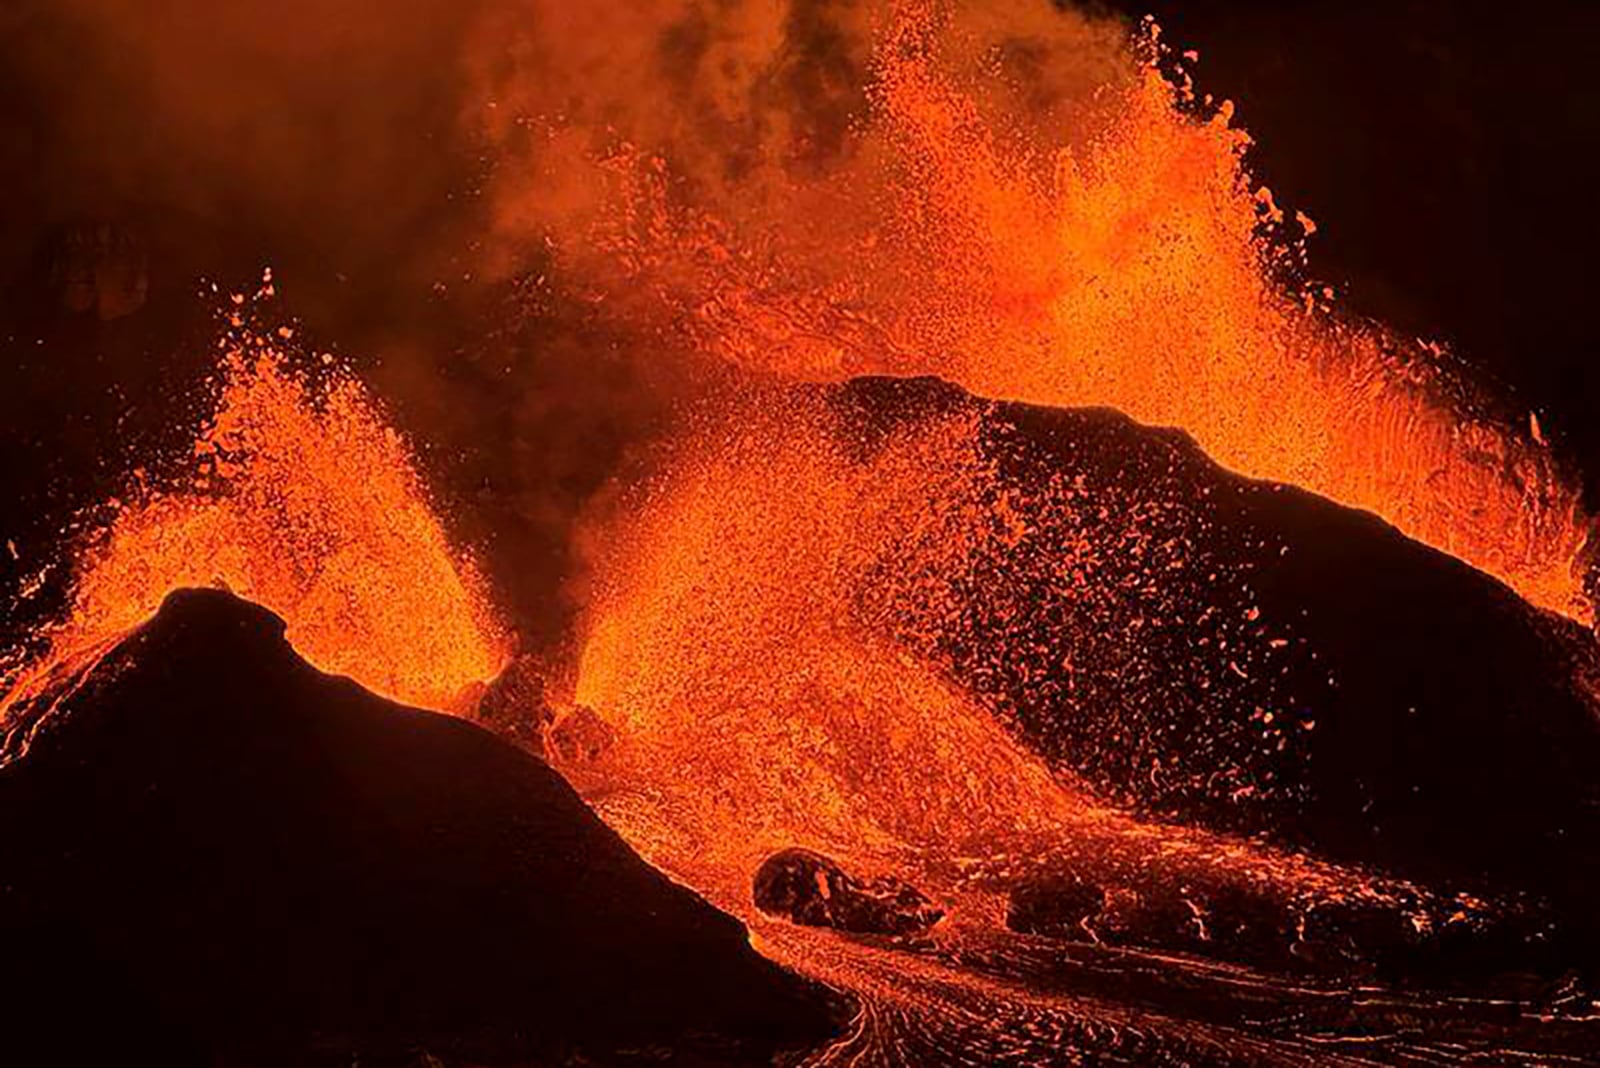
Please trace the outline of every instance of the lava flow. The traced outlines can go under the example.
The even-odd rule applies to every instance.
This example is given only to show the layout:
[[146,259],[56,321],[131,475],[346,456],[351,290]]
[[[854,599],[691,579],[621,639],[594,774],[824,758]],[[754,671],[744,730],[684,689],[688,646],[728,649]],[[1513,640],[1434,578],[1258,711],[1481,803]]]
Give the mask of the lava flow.
[[[814,1063],[919,1063],[936,1051],[1012,1063],[1046,1062],[1064,1048],[1098,1048],[1097,1028],[1136,1035],[1153,1050],[1208,1048],[1237,1057],[1245,1046],[1180,1020],[1130,1016],[1102,997],[1103,976],[1084,992],[1080,946],[1072,963],[1006,930],[1007,892],[1063,870],[1142,910],[1177,909],[1224,958],[1240,948],[1206,930],[1242,903],[1288,961],[1314,956],[1316,918],[1343,909],[1388,916],[1399,930],[1462,932],[1493,922],[1497,908],[1295,852],[1126,814],[1029,750],[931,649],[981,637],[960,631],[975,605],[992,601],[1021,544],[1051,529],[1083,530],[1030,516],[985,455],[977,419],[963,411],[906,426],[864,427],[821,392],[766,395],[680,451],[665,474],[597,532],[592,565],[598,586],[587,618],[572,700],[606,721],[606,745],[554,758],[597,811],[646,858],[749,924],[763,953],[861,998],[858,1029]],[[775,851],[797,847],[827,855],[854,871],[911,879],[949,912],[925,937],[888,950],[778,923],[751,904],[750,875]],[[1174,590],[1222,588],[1215,560],[1172,540],[1144,503],[1132,502],[1111,533],[1052,544],[1053,570],[1086,601],[1082,580],[1113,581],[1092,559],[1110,552],[1141,558],[1144,568],[1127,579],[1145,587],[1154,571]],[[1203,615],[1190,629],[1211,643],[1216,676],[1271,650],[1266,634],[1207,631]],[[1020,634],[1068,661],[1087,641],[1061,620],[1038,613],[1011,621]],[[1111,611],[1090,621],[1135,644],[1148,621]],[[1139,964],[1159,987],[1190,967],[1157,951]],[[1201,776],[1228,778],[1218,745],[1192,754]],[[1278,981],[1236,973],[1229,979],[1275,999],[1286,995]],[[1266,1062],[1296,1063],[1283,1048],[1257,1050]],[[1109,949],[1102,966],[1121,973],[1125,951]],[[1269,732],[1255,737],[1261,748],[1283,747]],[[1062,497],[1043,507],[1068,510],[1079,505]],[[1110,703],[1089,714],[1117,717]]]

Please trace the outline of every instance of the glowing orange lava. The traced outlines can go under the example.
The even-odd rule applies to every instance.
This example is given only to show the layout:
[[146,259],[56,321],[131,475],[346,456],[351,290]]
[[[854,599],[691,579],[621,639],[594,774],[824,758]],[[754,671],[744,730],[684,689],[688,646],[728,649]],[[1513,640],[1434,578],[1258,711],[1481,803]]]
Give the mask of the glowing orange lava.
[[[990,468],[979,456],[970,413],[939,419],[857,456],[833,414],[804,395],[764,401],[685,451],[629,519],[607,526],[575,686],[574,701],[605,718],[616,739],[598,759],[560,765],[601,814],[646,857],[753,923],[747,880],[765,856],[794,844],[824,852],[863,870],[906,873],[947,895],[1051,861],[1144,885],[1240,883],[1293,906],[1320,896],[1390,896],[1396,886],[1289,853],[1135,819],[1107,806],[1021,745],[988,710],[905,640],[905,629],[941,625],[945,608],[974,595],[956,585],[972,558],[1004,551],[1011,533],[996,517]],[[992,909],[981,893],[965,899],[967,911]]]
[[1272,252],[1258,225],[1282,223],[1268,191],[1253,189],[1240,157],[1249,138],[1229,125],[1228,107],[1208,122],[1190,122],[1178,113],[1185,97],[1148,68],[1110,129],[1085,152],[1058,154],[1044,175],[1001,148],[961,91],[938,73],[931,56],[892,46],[883,53],[882,106],[912,165],[916,226],[901,229],[907,247],[941,258],[920,298],[895,310],[893,331],[900,352],[937,353],[924,366],[980,393],[1055,405],[1110,405],[1147,424],[1184,428],[1218,462],[1249,476],[1296,484],[1345,504],[1378,513],[1415,539],[1445,550],[1500,578],[1538,605],[1588,620],[1577,560],[1590,526],[1574,487],[1560,482],[1540,444],[1452,411],[1430,368],[1402,366],[1397,342],[1374,329],[1347,325],[1277,288],[1268,269]]
[[[808,169],[792,162],[806,141],[760,147],[744,181],[712,182],[702,147],[642,121],[602,158],[585,204],[596,225],[564,237],[568,268],[632,300],[648,292],[696,345],[747,368],[818,381],[867,372],[940,375],[984,396],[1063,406],[1112,406],[1147,424],[1183,428],[1218,462],[1248,476],[1294,484],[1381,516],[1409,535],[1503,580],[1533,603],[1587,623],[1593,615],[1582,582],[1590,519],[1540,437],[1471,413],[1443,373],[1438,346],[1402,339],[1334,312],[1331,289],[1301,290],[1285,281],[1313,224],[1301,214],[1291,223],[1244,166],[1249,137],[1233,125],[1229,104],[1201,120],[1185,75],[1176,86],[1156,70],[1170,60],[1152,33],[1122,52],[1120,71],[1070,113],[1029,111],[999,49],[984,51],[984,18],[939,2],[894,3],[872,53],[868,114],[850,130],[850,148]],[[556,131],[551,146],[570,151],[569,131]],[[613,197],[609,213],[592,207],[607,189]]]
[[220,403],[194,445],[191,477],[180,492],[150,493],[122,507],[103,535],[77,563],[69,619],[51,636],[50,649],[37,671],[119,635],[150,616],[170,590],[188,586],[223,586],[285,618],[288,640],[312,663],[402,702],[438,709],[455,709],[474,684],[493,677],[507,659],[507,639],[493,618],[482,582],[453,548],[429,502],[405,444],[354,380],[337,376],[321,391],[287,369],[282,355],[264,342],[247,338],[225,356]]
[[[896,988],[946,982],[946,971],[882,962],[884,950],[828,944],[755,915],[749,878],[774,849],[816,848],[858,872],[903,874],[951,908],[931,937],[951,959],[1001,943],[1007,887],[1053,863],[1131,894],[1167,895],[1202,914],[1193,887],[1238,887],[1293,914],[1321,901],[1364,897],[1406,911],[1419,929],[1457,911],[1423,890],[1277,848],[1130,816],[1028,749],[939,659],[990,564],[1005,566],[1026,522],[983,459],[971,410],[869,443],[795,380],[834,382],[864,372],[941,375],[984,397],[1116,408],[1145,423],[1182,427],[1216,460],[1246,475],[1292,483],[1385,517],[1406,533],[1499,577],[1536,605],[1588,620],[1579,562],[1591,521],[1541,445],[1464,413],[1417,349],[1339,316],[1281,281],[1283,219],[1249,177],[1228,109],[1196,121],[1190,96],[1124,49],[1100,92],[1067,93],[1085,111],[1058,144],[1045,113],[1020,114],[984,41],[989,15],[911,1],[894,4],[872,47],[866,113],[833,159],[760,159],[735,178],[673,157],[706,131],[651,113],[656,140],[625,129],[605,153],[568,129],[551,133],[549,167],[589,166],[560,190],[583,204],[552,238],[568,280],[647,335],[664,320],[695,348],[746,370],[749,395],[678,443],[653,482],[592,523],[586,602],[564,714],[584,708],[610,731],[596,755],[552,757],[600,814],[644,856],[749,923],[768,953],[883,1004],[916,1003]],[[403,444],[354,381],[314,389],[259,343],[230,353],[219,410],[195,443],[193,484],[128,505],[76,571],[71,611],[43,665],[75,662],[150,614],[172,587],[221,583],[285,617],[290,642],[314,664],[411,704],[450,710],[505,664],[509,649],[474,569],[453,550]],[[1145,584],[1174,583],[1132,531],[1101,546],[1035,549],[1063,588],[1105,580],[1083,557],[1123,554]],[[1066,671],[1071,641],[1021,618],[1005,630]],[[571,200],[515,204],[540,223]],[[627,25],[637,12],[609,4],[602,18]],[[611,50],[614,40],[593,34],[575,48]],[[1103,58],[1103,31],[1079,42]]]

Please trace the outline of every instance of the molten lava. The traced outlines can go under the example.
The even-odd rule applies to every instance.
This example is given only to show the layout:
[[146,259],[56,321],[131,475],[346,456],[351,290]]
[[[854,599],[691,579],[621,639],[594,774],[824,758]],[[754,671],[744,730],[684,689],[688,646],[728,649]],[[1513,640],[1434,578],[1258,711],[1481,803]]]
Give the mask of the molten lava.
[[[1331,900],[1377,901],[1420,929],[1469,919],[1469,909],[1418,888],[1275,848],[1131,816],[1030,750],[952,670],[947,652],[979,616],[1066,675],[1073,638],[994,601],[984,577],[1008,565],[1028,530],[964,415],[871,440],[795,382],[836,382],[864,372],[942,375],[981,395],[1063,406],[1111,406],[1144,423],[1183,428],[1220,464],[1376,512],[1407,534],[1496,576],[1541,607],[1589,620],[1579,563],[1591,521],[1542,444],[1467,412],[1420,349],[1332,314],[1325,294],[1291,288],[1282,214],[1249,177],[1228,107],[1197,121],[1193,96],[1157,73],[1160,50],[1123,60],[1100,93],[1067,94],[1085,107],[1064,143],[1033,113],[1013,113],[1001,65],[981,46],[982,16],[911,1],[896,4],[873,49],[864,121],[840,136],[853,145],[833,159],[765,159],[721,185],[679,175],[672,145],[645,137],[600,151],[551,120],[552,166],[598,166],[598,181],[568,183],[594,207],[556,236],[567,280],[650,328],[664,319],[695,347],[748,372],[743,401],[679,443],[656,479],[591,526],[590,586],[566,713],[603,720],[605,740],[562,768],[602,815],[645,856],[751,923],[764,950],[909,1016],[935,983],[984,1005],[1037,1006],[955,967],[1002,945],[1000,890],[1023,871],[1061,863],[1135,897],[1167,897],[1204,916],[1195,888],[1232,887],[1295,915]],[[36,672],[81,659],[150,614],[173,587],[221,584],[285,617],[290,641],[312,662],[407,703],[456,711],[506,664],[510,647],[474,567],[452,547],[403,442],[351,379],[315,387],[258,338],[228,353],[218,411],[196,440],[190,479],[127,504],[76,568],[70,611]],[[932,938],[937,966],[880,954],[774,928],[752,913],[748,878],[773,850],[820,850],[857,871],[908,876],[951,908]],[[1121,606],[1092,587],[1111,578],[1158,592],[1226,583],[1182,543],[1182,502],[1158,521],[1136,508],[1101,524],[1043,523],[1064,540],[1028,550],[1062,600]],[[1201,634],[1197,645],[1219,637],[1216,677],[1243,676],[1283,641],[1255,628]],[[1273,789],[1251,759],[1197,746],[1195,773],[1246,794]],[[1037,508],[1077,508],[1067,470]],[[1294,737],[1281,723],[1248,737],[1281,753]],[[1148,619],[1131,617],[1119,637],[1136,646]]]
[[[971,579],[1003,562],[1021,534],[980,448],[970,414],[956,414],[869,445],[815,394],[758,397],[725,428],[687,448],[626,521],[607,527],[575,688],[575,702],[604,716],[616,738],[599,759],[563,762],[563,768],[636,849],[736,913],[749,917],[748,877],[769,853],[798,844],[873,870],[910,872],[948,893],[1055,859],[1070,858],[1075,868],[1170,884],[1240,882],[1302,904],[1330,894],[1417,902],[1415,892],[1290,854],[1128,818],[1031,753],[928,650],[951,638],[986,592]],[[1071,638],[1036,618],[1027,633],[1070,654]],[[1083,546],[1060,545],[1057,560],[1068,575],[1084,576]],[[1148,541],[1133,518],[1124,537]],[[1237,647],[1217,660],[1242,659],[1249,651]]]
[[[1076,92],[1073,110],[1035,108],[1024,91],[1041,73],[1009,71],[1005,48],[984,49],[985,18],[922,0],[897,4],[875,44],[865,107],[838,154],[818,160],[806,133],[742,149],[719,182],[700,145],[646,117],[598,142],[579,227],[566,219],[562,253],[574,276],[639,309],[645,292],[696,346],[753,370],[827,382],[862,373],[937,374],[982,395],[1059,406],[1111,406],[1147,424],[1183,428],[1219,463],[1250,477],[1289,483],[1381,516],[1405,533],[1499,578],[1536,605],[1588,622],[1583,552],[1592,522],[1540,436],[1475,413],[1432,344],[1408,341],[1334,312],[1331,288],[1293,285],[1313,223],[1299,213],[1291,224],[1243,162],[1249,140],[1224,103],[1203,120],[1187,76],[1164,77],[1173,62],[1151,30],[1095,93]],[[574,128],[552,122],[547,149],[558,162],[573,153]]]
[[355,380],[336,375],[321,389],[288,369],[284,355],[263,340],[245,336],[224,358],[219,406],[195,442],[188,473],[175,490],[147,492],[125,505],[76,565],[69,618],[50,636],[50,650],[34,671],[102,644],[151,616],[169,591],[185,586],[223,586],[276,612],[287,621],[287,636],[301,654],[325,671],[349,676],[376,692],[410,704],[442,709],[456,708],[475,684],[492,678],[507,661],[507,643],[474,567],[452,547],[420,481],[406,446]]

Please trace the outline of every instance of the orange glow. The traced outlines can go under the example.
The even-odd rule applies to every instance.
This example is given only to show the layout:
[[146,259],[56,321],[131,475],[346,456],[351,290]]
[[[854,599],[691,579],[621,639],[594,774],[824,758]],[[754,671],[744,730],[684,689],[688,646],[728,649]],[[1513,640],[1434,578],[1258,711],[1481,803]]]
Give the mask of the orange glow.
[[1136,820],[1104,804],[1021,746],[994,716],[917,648],[919,638],[955,624],[961,601],[978,594],[960,587],[973,562],[1004,556],[1013,539],[968,414],[946,417],[894,438],[866,459],[854,454],[835,414],[792,394],[775,403],[769,397],[683,453],[630,518],[606,526],[595,566],[599,587],[586,623],[573,700],[605,717],[616,739],[598,759],[563,762],[562,770],[639,852],[753,924],[748,879],[767,855],[790,845],[819,850],[858,870],[901,873],[981,914],[995,877],[1065,857],[1077,871],[1144,884],[1244,884],[1269,893],[1288,907],[1340,895],[1421,901],[1416,891],[1295,855],[1200,832]]
[[507,640],[491,614],[484,588],[473,568],[454,551],[430,505],[405,444],[374,407],[358,382],[334,375],[324,391],[286,369],[282,355],[263,341],[247,338],[225,356],[220,402],[194,444],[191,474],[181,492],[153,493],[121,507],[103,535],[76,565],[71,610],[37,672],[115,637],[151,616],[167,593],[181,586],[223,586],[280,614],[295,649],[322,670],[347,676],[401,702],[437,709],[455,709],[474,684],[493,677],[507,659]]
[[[740,76],[776,93],[765,56],[783,53],[789,4],[746,5],[704,53],[728,78],[682,114],[647,81],[670,0],[640,5],[541,5],[580,62],[538,53],[533,103],[560,81],[572,114],[541,121],[541,185],[495,189],[496,220],[536,230],[555,252],[551,274],[675,358],[687,350],[741,370],[706,387],[726,409],[691,426],[647,485],[600,495],[588,523],[576,663],[554,666],[547,698],[560,714],[598,716],[607,729],[550,756],[599,814],[647,859],[747,922],[763,952],[885,1006],[917,1006],[931,988],[989,990],[964,959],[1017,951],[1004,929],[1005,892],[1052,864],[1134,896],[1157,890],[1195,909],[1190,888],[1243,888],[1300,919],[1316,902],[1356,898],[1383,903],[1422,928],[1457,910],[1435,893],[1288,850],[1133,816],[1030,750],[951,668],[949,651],[980,618],[1070,675],[1075,635],[983,587],[1005,568],[1049,569],[1051,589],[1090,604],[1118,577],[1165,589],[1222,587],[1180,542],[1185,500],[1159,545],[1131,512],[1094,526],[1036,521],[1044,509],[1073,509],[1069,470],[1031,501],[996,477],[971,409],[866,440],[808,384],[863,374],[940,375],[983,397],[1118,409],[1142,423],[1183,428],[1219,464],[1376,512],[1407,534],[1502,579],[1535,605],[1590,621],[1579,565],[1591,523],[1533,423],[1528,436],[1474,415],[1449,391],[1436,351],[1336,315],[1329,294],[1286,283],[1311,222],[1284,214],[1244,168],[1245,136],[1225,106],[1201,120],[1190,90],[1159,75],[1153,39],[1130,50],[1096,24],[1032,3],[1026,29],[1043,41],[1066,25],[1068,64],[1019,76],[1059,94],[1029,111],[987,41],[1011,7],[904,1],[869,32],[868,5],[838,5],[863,58],[862,112],[836,155],[810,151],[816,130],[752,117]],[[353,380],[315,385],[290,371],[272,345],[253,338],[228,353],[219,408],[199,436],[182,491],[146,495],[123,508],[76,568],[70,612],[36,673],[78,664],[147,616],[174,586],[223,584],[285,617],[290,641],[310,662],[410,704],[459,712],[511,652],[476,570],[451,546],[405,445]],[[926,960],[784,927],[754,912],[749,879],[772,851],[817,849],[856,873],[903,876],[948,908]],[[1279,789],[1250,757],[1296,744],[1292,730],[1223,723],[1171,774],[1225,783],[1244,800]],[[1240,629],[1215,665],[1219,689],[1270,660],[1268,636]],[[1121,718],[1109,744],[1136,750],[1144,724]],[[723,134],[751,157],[723,168]],[[1073,707],[1060,714],[1117,717],[1121,708]],[[1142,618],[1112,639],[1140,643]]]
[[1345,504],[1377,513],[1414,538],[1453,554],[1504,580],[1535,604],[1587,620],[1590,612],[1575,564],[1589,527],[1574,487],[1558,482],[1541,444],[1452,412],[1427,364],[1401,365],[1398,343],[1376,329],[1347,325],[1275,288],[1267,268],[1271,252],[1258,223],[1282,223],[1268,190],[1252,190],[1239,156],[1249,139],[1228,124],[1229,108],[1203,124],[1178,117],[1181,95],[1148,69],[1107,135],[1081,156],[1062,154],[1042,181],[1002,154],[957,92],[922,59],[885,59],[882,103],[913,159],[922,200],[907,244],[943,254],[928,290],[896,316],[900,351],[939,353],[927,366],[982,394],[1056,405],[1110,405],[1147,424],[1185,428],[1216,461],[1249,476],[1296,484]]
[[1150,31],[1097,94],[1082,94],[1071,124],[1007,105],[1008,82],[972,45],[974,15],[933,2],[898,3],[876,46],[867,120],[857,125],[853,150],[813,175],[772,159],[744,182],[710,189],[695,146],[623,144],[606,154],[587,200],[609,188],[613,209],[581,233],[564,235],[568,267],[587,283],[606,276],[595,250],[612,256],[612,287],[638,307],[643,291],[699,346],[747,368],[817,381],[864,373],[937,374],[984,396],[1061,406],[1113,406],[1143,423],[1184,429],[1218,462],[1247,476],[1293,484],[1383,517],[1410,537],[1452,554],[1507,583],[1536,605],[1589,622],[1581,559],[1592,521],[1539,434],[1477,415],[1449,382],[1439,346],[1401,339],[1335,312],[1331,290],[1288,284],[1313,225],[1301,212],[1290,220],[1244,166],[1249,137],[1233,125],[1227,103],[1203,121],[1185,75],[1176,87],[1156,70],[1169,60]]
[[[599,565],[604,584],[582,654],[575,700],[609,718],[620,740],[609,760],[627,765],[615,778],[633,785],[668,786],[687,810],[674,813],[672,830],[641,847],[659,851],[665,841],[679,841],[699,872],[731,873],[739,888],[768,852],[794,843],[851,854],[997,838],[1054,823],[1067,812],[1069,800],[1041,763],[1018,750],[989,716],[956,689],[852,619],[856,593],[896,530],[910,535],[921,521],[955,537],[926,539],[929,554],[962,554],[967,538],[927,501],[961,493],[963,438],[931,436],[862,469],[848,464],[823,437],[779,429],[780,420],[755,415],[733,441],[686,456],[682,476],[662,488],[640,519],[606,540],[616,548]],[[816,414],[785,407],[784,417],[809,422]],[[669,768],[673,784],[658,781]]]

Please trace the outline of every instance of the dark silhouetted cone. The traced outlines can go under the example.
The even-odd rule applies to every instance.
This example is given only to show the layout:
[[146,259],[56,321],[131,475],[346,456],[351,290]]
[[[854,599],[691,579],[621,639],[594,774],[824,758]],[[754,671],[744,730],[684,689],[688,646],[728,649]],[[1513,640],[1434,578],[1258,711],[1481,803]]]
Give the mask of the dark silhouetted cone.
[[311,668],[292,653],[277,617],[221,592],[174,593],[157,616],[24,714],[29,730],[10,733],[0,769],[0,988],[5,1064],[363,1064],[429,1053],[481,1063],[610,1059],[623,1050],[675,1051],[707,1063],[769,1061],[780,1049],[809,1047],[832,1031],[832,1007],[814,987],[756,955],[742,926],[646,865],[544,764],[467,722],[398,706]]
[[860,878],[846,873],[831,859],[807,850],[791,848],[772,855],[761,866],[754,877],[753,896],[756,906],[767,914],[781,916],[801,925],[825,927],[861,934],[905,935],[926,930],[941,919],[944,912],[912,886],[891,877]]
[[1450,556],[1409,540],[1382,520],[1290,487],[1243,478],[1219,467],[1181,432],[1144,427],[1113,411],[1058,409],[985,401],[937,380],[860,379],[817,390],[839,416],[840,441],[865,461],[894,441],[934,425],[976,426],[973,471],[983,501],[1003,499],[1017,533],[940,580],[945,596],[921,619],[914,598],[895,591],[873,618],[908,619],[901,637],[969,688],[1032,749],[1100,796],[1146,815],[1265,839],[1334,859],[1378,867],[1448,889],[1528,894],[1551,903],[1566,920],[1589,926],[1600,881],[1600,718],[1587,687],[1600,677],[1600,646],[1582,626],[1529,606],[1503,584]]

